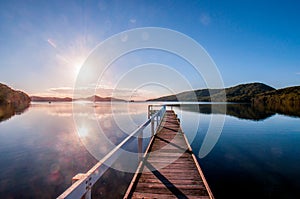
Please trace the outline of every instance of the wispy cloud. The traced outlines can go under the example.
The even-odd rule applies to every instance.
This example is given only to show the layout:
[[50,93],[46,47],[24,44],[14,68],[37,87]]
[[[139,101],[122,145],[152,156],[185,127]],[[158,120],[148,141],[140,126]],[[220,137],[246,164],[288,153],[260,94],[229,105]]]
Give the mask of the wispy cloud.
[[55,48],[57,48],[57,46],[55,42],[51,39],[49,38],[47,41],[49,44],[50,45]]
[[128,21],[131,21],[129,22],[133,24],[136,23],[136,19],[134,18],[132,18]]
[[204,13],[202,13],[200,17],[200,21],[202,25],[206,26],[210,24],[211,22],[211,18],[208,14]]
[[72,94],[73,92],[73,88],[69,87],[59,87],[57,88],[50,88],[49,91],[57,93],[59,93]]
[[70,60],[66,59],[68,58],[61,56],[63,55],[57,54],[56,53],[56,58],[60,61],[64,62],[62,63],[70,64],[71,63]]
[[296,75],[300,75],[300,72],[296,72]]

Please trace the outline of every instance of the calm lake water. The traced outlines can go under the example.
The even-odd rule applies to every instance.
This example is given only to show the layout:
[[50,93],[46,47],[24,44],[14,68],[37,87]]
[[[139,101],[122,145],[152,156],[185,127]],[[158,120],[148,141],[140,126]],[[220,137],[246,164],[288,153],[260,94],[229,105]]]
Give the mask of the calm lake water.
[[[71,179],[78,173],[83,173],[87,171],[102,157],[147,119],[147,103],[117,103],[111,108],[111,103],[88,103],[80,105],[73,112],[71,103],[34,103],[25,112],[0,122],[0,198],[55,198],[71,185]],[[173,108],[180,117],[183,130],[191,143],[194,153],[198,154],[207,131],[212,116],[225,116],[225,123],[221,134],[214,147],[209,154],[199,160],[201,166],[212,191],[216,198],[300,198],[300,118],[256,110],[247,105],[237,105],[233,104],[228,106],[227,115],[220,111],[211,112],[209,105],[201,105],[199,110],[193,106],[179,106]],[[104,175],[93,191],[94,195],[109,198],[121,198],[132,177],[131,173],[119,171],[115,169],[109,169]],[[114,168],[126,167],[126,161],[121,159],[115,162]],[[129,148],[133,151],[137,150],[137,144],[136,139]],[[137,164],[138,157],[133,157],[131,166]],[[149,128],[144,131],[144,138],[149,136]],[[150,139],[146,138],[143,144],[144,150]],[[106,137],[98,133],[100,127]],[[191,133],[195,128],[195,124],[197,133]],[[77,122],[74,124],[74,115]],[[200,119],[195,121],[195,117]]]

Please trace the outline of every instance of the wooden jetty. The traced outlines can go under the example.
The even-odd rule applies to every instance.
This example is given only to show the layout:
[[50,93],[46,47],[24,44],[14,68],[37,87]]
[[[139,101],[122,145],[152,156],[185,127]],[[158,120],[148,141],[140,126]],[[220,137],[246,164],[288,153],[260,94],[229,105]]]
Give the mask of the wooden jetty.
[[194,154],[184,134],[181,129],[179,120],[173,110],[167,110],[163,118],[160,126],[156,134],[152,138],[148,147],[145,153],[144,158],[139,165],[137,170],[128,188],[124,198],[193,198],[210,199],[214,198],[206,180]]
[[[162,106],[160,110],[155,110],[156,106],[161,107],[160,105],[148,105],[148,120],[141,125],[129,135],[110,152],[91,168],[88,172],[77,174],[73,179],[73,184],[56,199],[76,199],[83,198],[88,199],[92,198],[92,189],[95,184],[122,153],[122,149],[127,147],[131,142],[141,135],[146,127],[150,126],[152,136],[149,144],[141,160],[137,170],[123,198],[191,198],[214,199],[213,195],[207,183],[195,156],[184,134],[181,129],[179,120],[173,110],[166,110],[166,106]],[[142,139],[138,139],[138,148],[142,147],[141,143]]]

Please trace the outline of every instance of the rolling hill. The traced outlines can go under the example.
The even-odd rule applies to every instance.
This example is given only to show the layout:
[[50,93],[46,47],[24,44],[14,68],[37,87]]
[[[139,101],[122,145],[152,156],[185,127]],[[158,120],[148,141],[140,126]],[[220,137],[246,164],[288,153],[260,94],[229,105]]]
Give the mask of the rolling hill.
[[271,91],[263,93],[257,95],[252,99],[252,103],[253,105],[258,107],[262,107],[262,106],[269,110],[271,110],[278,113],[286,114],[294,116],[299,116],[300,114],[300,86],[296,86],[292,87],[289,87],[281,89]]
[[198,90],[182,92],[175,95],[164,96],[159,98],[146,100],[149,101],[199,101],[208,102],[212,101],[217,102],[222,102],[226,101],[221,97],[224,96],[224,91],[226,95],[226,100],[228,102],[239,102],[250,103],[254,97],[258,94],[264,93],[270,91],[275,91],[276,89],[262,83],[250,83],[248,84],[241,84],[236,86],[223,89],[198,89]]

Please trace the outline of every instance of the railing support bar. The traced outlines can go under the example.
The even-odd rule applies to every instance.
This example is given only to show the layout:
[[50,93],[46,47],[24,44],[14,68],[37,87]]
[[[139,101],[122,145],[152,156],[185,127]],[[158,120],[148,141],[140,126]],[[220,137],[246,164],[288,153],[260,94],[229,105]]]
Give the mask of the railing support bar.
[[154,117],[152,117],[151,120],[151,136],[154,136]]
[[[72,178],[72,184],[76,183],[75,182],[84,178],[86,178],[87,175],[82,173],[80,173],[78,174]],[[82,199],[89,199],[93,198],[91,196],[91,189],[92,188],[88,189],[86,193],[80,198]]]

